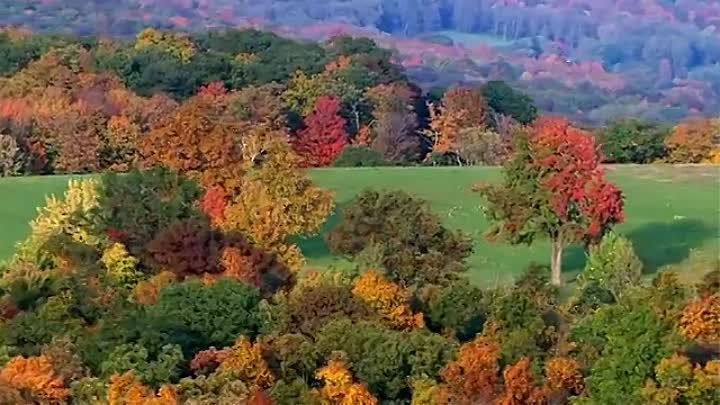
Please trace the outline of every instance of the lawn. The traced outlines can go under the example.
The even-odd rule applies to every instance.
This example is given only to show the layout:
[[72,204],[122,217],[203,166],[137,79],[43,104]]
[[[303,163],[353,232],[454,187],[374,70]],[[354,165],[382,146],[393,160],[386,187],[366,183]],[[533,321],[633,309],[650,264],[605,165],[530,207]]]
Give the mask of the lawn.
[[[717,265],[719,256],[720,216],[720,167],[695,166],[683,167],[652,165],[648,166],[618,166],[609,168],[609,177],[623,189],[626,197],[626,222],[617,229],[631,239],[649,274],[666,265],[678,265],[686,277],[694,279]],[[451,228],[459,228],[471,234],[475,241],[475,251],[471,259],[469,276],[474,282],[484,285],[506,282],[532,262],[547,263],[549,259],[549,246],[544,241],[529,247],[487,243],[482,236],[488,225],[482,214],[482,200],[469,189],[475,182],[499,180],[500,172],[495,168],[369,168],[365,169],[325,169],[312,171],[311,175],[319,184],[336,192],[337,209],[341,210],[358,192],[368,187],[383,189],[401,189],[430,201],[433,209]],[[0,207],[0,259],[9,257],[16,242],[24,237],[28,231],[27,222],[34,216],[35,208],[42,203],[46,194],[62,192],[67,183],[67,176],[0,179],[0,192],[4,202]],[[312,266],[346,265],[344,261],[331,255],[320,236],[300,241],[300,245]],[[582,268],[585,258],[581,248],[572,248],[566,253],[565,266],[569,277]],[[330,218],[325,228],[329,229],[338,219],[337,214]]]

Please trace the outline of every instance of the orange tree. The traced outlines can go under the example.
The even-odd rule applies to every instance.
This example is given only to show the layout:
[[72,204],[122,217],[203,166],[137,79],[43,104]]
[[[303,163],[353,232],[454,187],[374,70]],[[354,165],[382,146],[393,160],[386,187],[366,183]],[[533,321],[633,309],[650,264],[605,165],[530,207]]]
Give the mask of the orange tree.
[[502,239],[514,244],[530,244],[539,236],[546,236],[551,240],[552,248],[551,258],[552,284],[562,285],[561,273],[563,249],[569,244],[581,240],[589,241],[597,240],[614,224],[624,221],[623,198],[620,190],[606,180],[600,164],[600,158],[592,138],[587,134],[573,127],[566,120],[555,118],[539,119],[528,133],[521,132],[516,136],[514,154],[503,167],[504,179],[502,185],[481,185],[477,187],[487,201],[486,214],[494,224],[488,235],[492,239]]
[[678,125],[674,128],[665,142],[669,153],[668,160],[672,163],[700,163],[711,159],[718,150],[720,142],[720,122],[717,120],[703,119],[692,119]]

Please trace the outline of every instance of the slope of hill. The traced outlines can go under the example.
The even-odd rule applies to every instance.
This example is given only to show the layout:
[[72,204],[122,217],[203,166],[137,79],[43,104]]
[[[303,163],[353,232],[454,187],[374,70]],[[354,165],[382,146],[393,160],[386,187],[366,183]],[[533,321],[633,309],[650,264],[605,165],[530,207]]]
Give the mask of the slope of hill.
[[[24,26],[43,31],[70,31],[83,34],[133,35],[146,26],[199,31],[215,27],[255,26],[273,30],[288,36],[320,40],[342,33],[371,36],[387,47],[397,49],[398,57],[416,80],[429,88],[459,82],[479,82],[491,79],[509,80],[528,91],[545,112],[572,115],[577,121],[595,124],[620,116],[636,116],[659,121],[675,121],[689,115],[720,115],[720,2],[708,0],[661,1],[590,0],[362,0],[318,2],[307,0],[268,1],[264,0],[124,0],[114,1],[0,0],[0,25]],[[448,31],[463,35],[481,34],[479,42],[458,40],[456,35],[447,35]],[[439,43],[429,43],[428,39],[440,39]]]

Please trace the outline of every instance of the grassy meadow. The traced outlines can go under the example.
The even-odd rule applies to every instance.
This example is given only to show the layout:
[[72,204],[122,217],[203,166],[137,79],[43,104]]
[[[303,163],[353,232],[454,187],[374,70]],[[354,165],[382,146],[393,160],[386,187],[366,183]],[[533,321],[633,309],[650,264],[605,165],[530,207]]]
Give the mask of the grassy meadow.
[[[717,266],[720,255],[720,167],[698,166],[679,167],[658,165],[638,166],[631,165],[608,167],[609,178],[621,187],[626,197],[626,223],[618,227],[619,231],[631,239],[648,272],[652,273],[666,266],[674,266],[687,278],[694,279]],[[475,182],[499,180],[500,169],[479,167],[463,168],[405,168],[318,169],[310,174],[318,184],[335,192],[337,205],[336,212],[328,221],[324,230],[330,229],[338,220],[337,213],[360,191],[369,187],[388,190],[401,189],[429,201],[437,214],[452,228],[459,228],[472,235],[475,241],[475,251],[470,260],[471,269],[468,275],[474,282],[483,285],[506,282],[519,273],[531,262],[549,263],[549,245],[543,241],[532,246],[514,246],[487,243],[482,236],[488,225],[482,214],[482,200],[469,189]],[[68,176],[49,176],[45,177],[0,178],[0,260],[10,258],[16,242],[24,238],[29,229],[27,224],[35,215],[36,207],[43,204],[45,195],[62,193],[67,184]],[[332,255],[324,244],[322,235],[298,241],[311,266],[345,266],[346,262]],[[585,258],[581,248],[568,249],[564,260],[568,278],[582,268]]]

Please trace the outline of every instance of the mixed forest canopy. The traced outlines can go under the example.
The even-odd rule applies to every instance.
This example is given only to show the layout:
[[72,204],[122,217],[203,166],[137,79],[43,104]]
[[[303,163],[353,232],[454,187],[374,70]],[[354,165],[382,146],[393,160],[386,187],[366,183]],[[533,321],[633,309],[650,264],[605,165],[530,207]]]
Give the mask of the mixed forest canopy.
[[[147,28],[127,40],[30,33],[21,29],[5,29],[0,36],[0,176],[89,173],[70,181],[64,195],[49,196],[10,259],[0,264],[0,405],[472,405],[713,405],[720,394],[720,274],[715,263],[699,263],[687,282],[669,267],[650,278],[632,243],[614,227],[626,220],[624,192],[607,177],[603,163],[719,163],[720,119],[694,118],[668,126],[640,120],[621,120],[600,128],[583,129],[564,117],[542,115],[530,96],[501,80],[428,92],[413,82],[392,54],[369,39],[338,35],[323,43],[299,42],[258,30],[222,30],[193,33]],[[336,208],[333,194],[314,183],[304,170],[308,167],[422,165],[500,165],[503,174],[497,182],[475,186],[479,214],[491,221],[483,243],[529,244],[549,239],[548,266],[532,264],[510,285],[471,284],[465,276],[474,245],[470,235],[448,227],[427,202],[405,192],[369,189]],[[348,260],[344,268],[309,268],[297,241],[323,233],[331,252]],[[563,251],[572,245],[587,256],[585,269],[571,281],[563,271]]]
[[672,123],[689,116],[710,116],[720,114],[720,4],[712,0],[684,0],[680,1],[560,0],[511,1],[491,0],[361,0],[320,2],[304,0],[275,1],[249,0],[182,1],[178,0],[61,1],[31,1],[1,0],[0,5],[0,24],[42,31],[74,33],[85,36],[102,35],[131,37],[147,27],[198,32],[220,27],[265,27],[287,36],[321,41],[340,33],[374,36],[385,47],[396,50],[397,57],[416,81],[427,88],[460,82],[479,83],[489,80],[505,80],[523,88],[535,99],[541,111],[562,114],[585,123],[600,125],[612,119],[635,117]]

